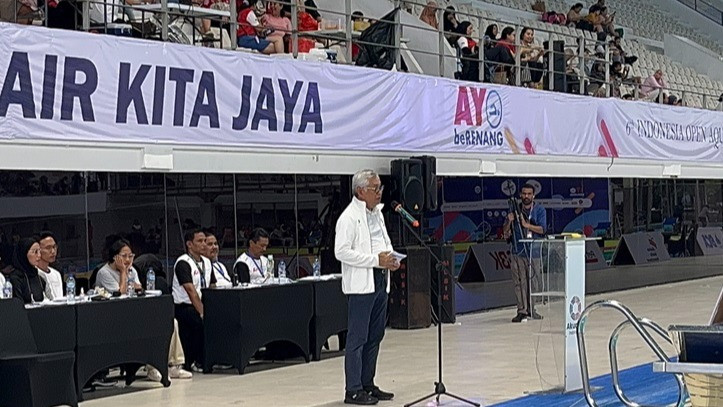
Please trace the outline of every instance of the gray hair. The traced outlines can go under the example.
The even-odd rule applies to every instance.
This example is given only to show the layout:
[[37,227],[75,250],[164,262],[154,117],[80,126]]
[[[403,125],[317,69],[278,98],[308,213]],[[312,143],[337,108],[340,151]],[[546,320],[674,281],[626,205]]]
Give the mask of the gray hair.
[[365,169],[358,171],[353,175],[352,180],[352,186],[355,197],[357,194],[357,188],[364,188],[368,186],[370,179],[378,177],[377,173],[370,169]]

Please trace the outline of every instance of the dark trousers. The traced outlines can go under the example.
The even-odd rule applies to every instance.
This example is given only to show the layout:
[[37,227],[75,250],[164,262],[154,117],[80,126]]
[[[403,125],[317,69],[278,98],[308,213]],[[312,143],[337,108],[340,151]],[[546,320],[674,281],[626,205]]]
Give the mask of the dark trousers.
[[198,367],[203,366],[204,360],[204,331],[203,322],[200,315],[192,305],[188,304],[175,304],[175,317],[178,322],[179,336],[185,356],[185,361],[184,368],[190,371],[191,365],[195,362]]
[[348,295],[348,329],[345,356],[346,391],[354,392],[373,385],[380,344],[384,336],[387,312],[386,274],[380,270],[374,269],[375,292],[368,294],[356,294]]

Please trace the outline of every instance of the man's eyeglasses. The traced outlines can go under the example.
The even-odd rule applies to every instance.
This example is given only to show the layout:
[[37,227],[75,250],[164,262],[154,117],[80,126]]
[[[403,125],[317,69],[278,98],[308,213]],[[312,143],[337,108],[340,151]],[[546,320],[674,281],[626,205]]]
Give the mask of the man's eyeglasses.
[[373,191],[376,193],[382,193],[384,189],[384,185],[380,185],[376,187],[365,187],[365,189]]

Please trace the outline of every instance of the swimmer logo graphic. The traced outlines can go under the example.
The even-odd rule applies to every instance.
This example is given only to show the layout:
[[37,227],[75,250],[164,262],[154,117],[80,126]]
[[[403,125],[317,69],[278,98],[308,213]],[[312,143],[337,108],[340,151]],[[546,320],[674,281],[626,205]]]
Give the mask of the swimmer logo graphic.
[[494,147],[501,147],[505,144],[502,131],[498,129],[502,125],[503,115],[503,104],[501,96],[497,91],[474,87],[460,86],[457,93],[456,109],[454,119],[454,131],[453,144],[457,146],[470,146],[487,148]]
[[582,304],[580,299],[578,296],[574,296],[571,300],[569,306],[569,312],[570,316],[573,321],[578,321],[581,315],[582,311]]

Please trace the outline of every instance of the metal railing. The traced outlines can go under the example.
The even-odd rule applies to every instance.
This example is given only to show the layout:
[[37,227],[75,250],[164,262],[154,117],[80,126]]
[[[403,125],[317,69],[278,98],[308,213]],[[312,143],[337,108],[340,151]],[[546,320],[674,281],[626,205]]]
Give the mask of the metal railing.
[[[590,305],[583,310],[576,328],[578,347],[578,352],[580,363],[584,396],[589,406],[594,407],[598,406],[592,394],[592,388],[590,383],[585,336],[585,330],[588,317],[593,311],[603,308],[611,308],[620,312],[626,319],[613,330],[609,342],[610,359],[613,385],[615,393],[622,403],[630,407],[642,407],[641,405],[630,400],[624,393],[620,385],[617,352],[617,346],[620,334],[628,326],[632,326],[662,363],[671,361],[663,350],[646,329],[649,328],[665,339],[668,343],[672,343],[664,329],[649,319],[640,319],[635,316],[630,309],[618,301],[610,300],[601,300]],[[670,406],[681,407],[685,405],[687,394],[682,375],[675,375],[678,386],[678,401]]]
[[705,17],[717,23],[718,24],[723,25],[723,11],[719,9],[715,6],[703,0],[677,0],[681,3],[689,7]]
[[[543,27],[541,22],[526,26],[530,22],[511,21],[482,14],[478,9],[454,10],[452,14],[458,23],[469,21],[476,30],[481,31],[494,23],[502,33],[504,26],[514,29],[510,42],[488,38],[480,32],[466,34],[443,29],[445,18],[450,10],[416,1],[393,0],[390,4],[398,9],[427,7],[432,10],[438,24],[434,27],[425,23],[414,13],[414,23],[402,22],[401,11],[388,21],[377,20],[382,16],[362,17],[355,15],[351,0],[343,0],[343,6],[335,10],[307,6],[295,0],[268,0],[265,5],[279,4],[289,14],[291,28],[280,30],[285,45],[283,54],[291,58],[300,58],[300,43],[322,43],[325,49],[334,49],[340,63],[359,64],[353,50],[374,47],[384,49],[391,54],[398,71],[405,65],[424,74],[417,58],[437,59],[436,74],[474,82],[486,82],[605,97],[640,98],[640,84],[646,78],[629,76],[630,67],[621,63],[622,71],[612,71],[613,60],[623,60],[624,55],[614,52],[608,41],[597,41],[594,34],[568,28],[557,31],[553,25]],[[227,4],[227,8],[211,9],[201,7],[200,0],[193,0],[196,4],[176,3],[171,0],[61,0],[75,7],[75,26],[80,30],[110,33],[109,25],[119,20],[132,26],[134,36],[145,38],[239,50],[237,35],[239,26],[236,0],[219,0],[214,4]],[[684,105],[693,97],[702,99],[703,108],[712,108],[708,101],[717,99],[719,95],[673,87],[656,91],[657,98],[641,95],[648,100],[666,103],[667,93],[677,92]],[[382,45],[368,40],[359,32],[367,22],[393,24],[393,38]],[[300,25],[301,7],[323,15],[314,31]],[[504,61],[487,56],[486,51],[506,45],[511,57]],[[548,37],[548,41],[523,42],[520,33],[532,28],[535,35]],[[468,52],[456,45],[460,36],[474,41],[479,45]],[[48,0],[41,0],[40,15],[48,16]],[[209,28],[212,33],[219,32],[219,38],[206,36]],[[406,34],[416,34],[417,41],[410,41]],[[95,9],[95,21],[91,16],[91,8]],[[420,44],[420,37],[431,43]],[[48,18],[43,18],[43,24],[48,26]],[[531,60],[530,53],[538,56]]]

